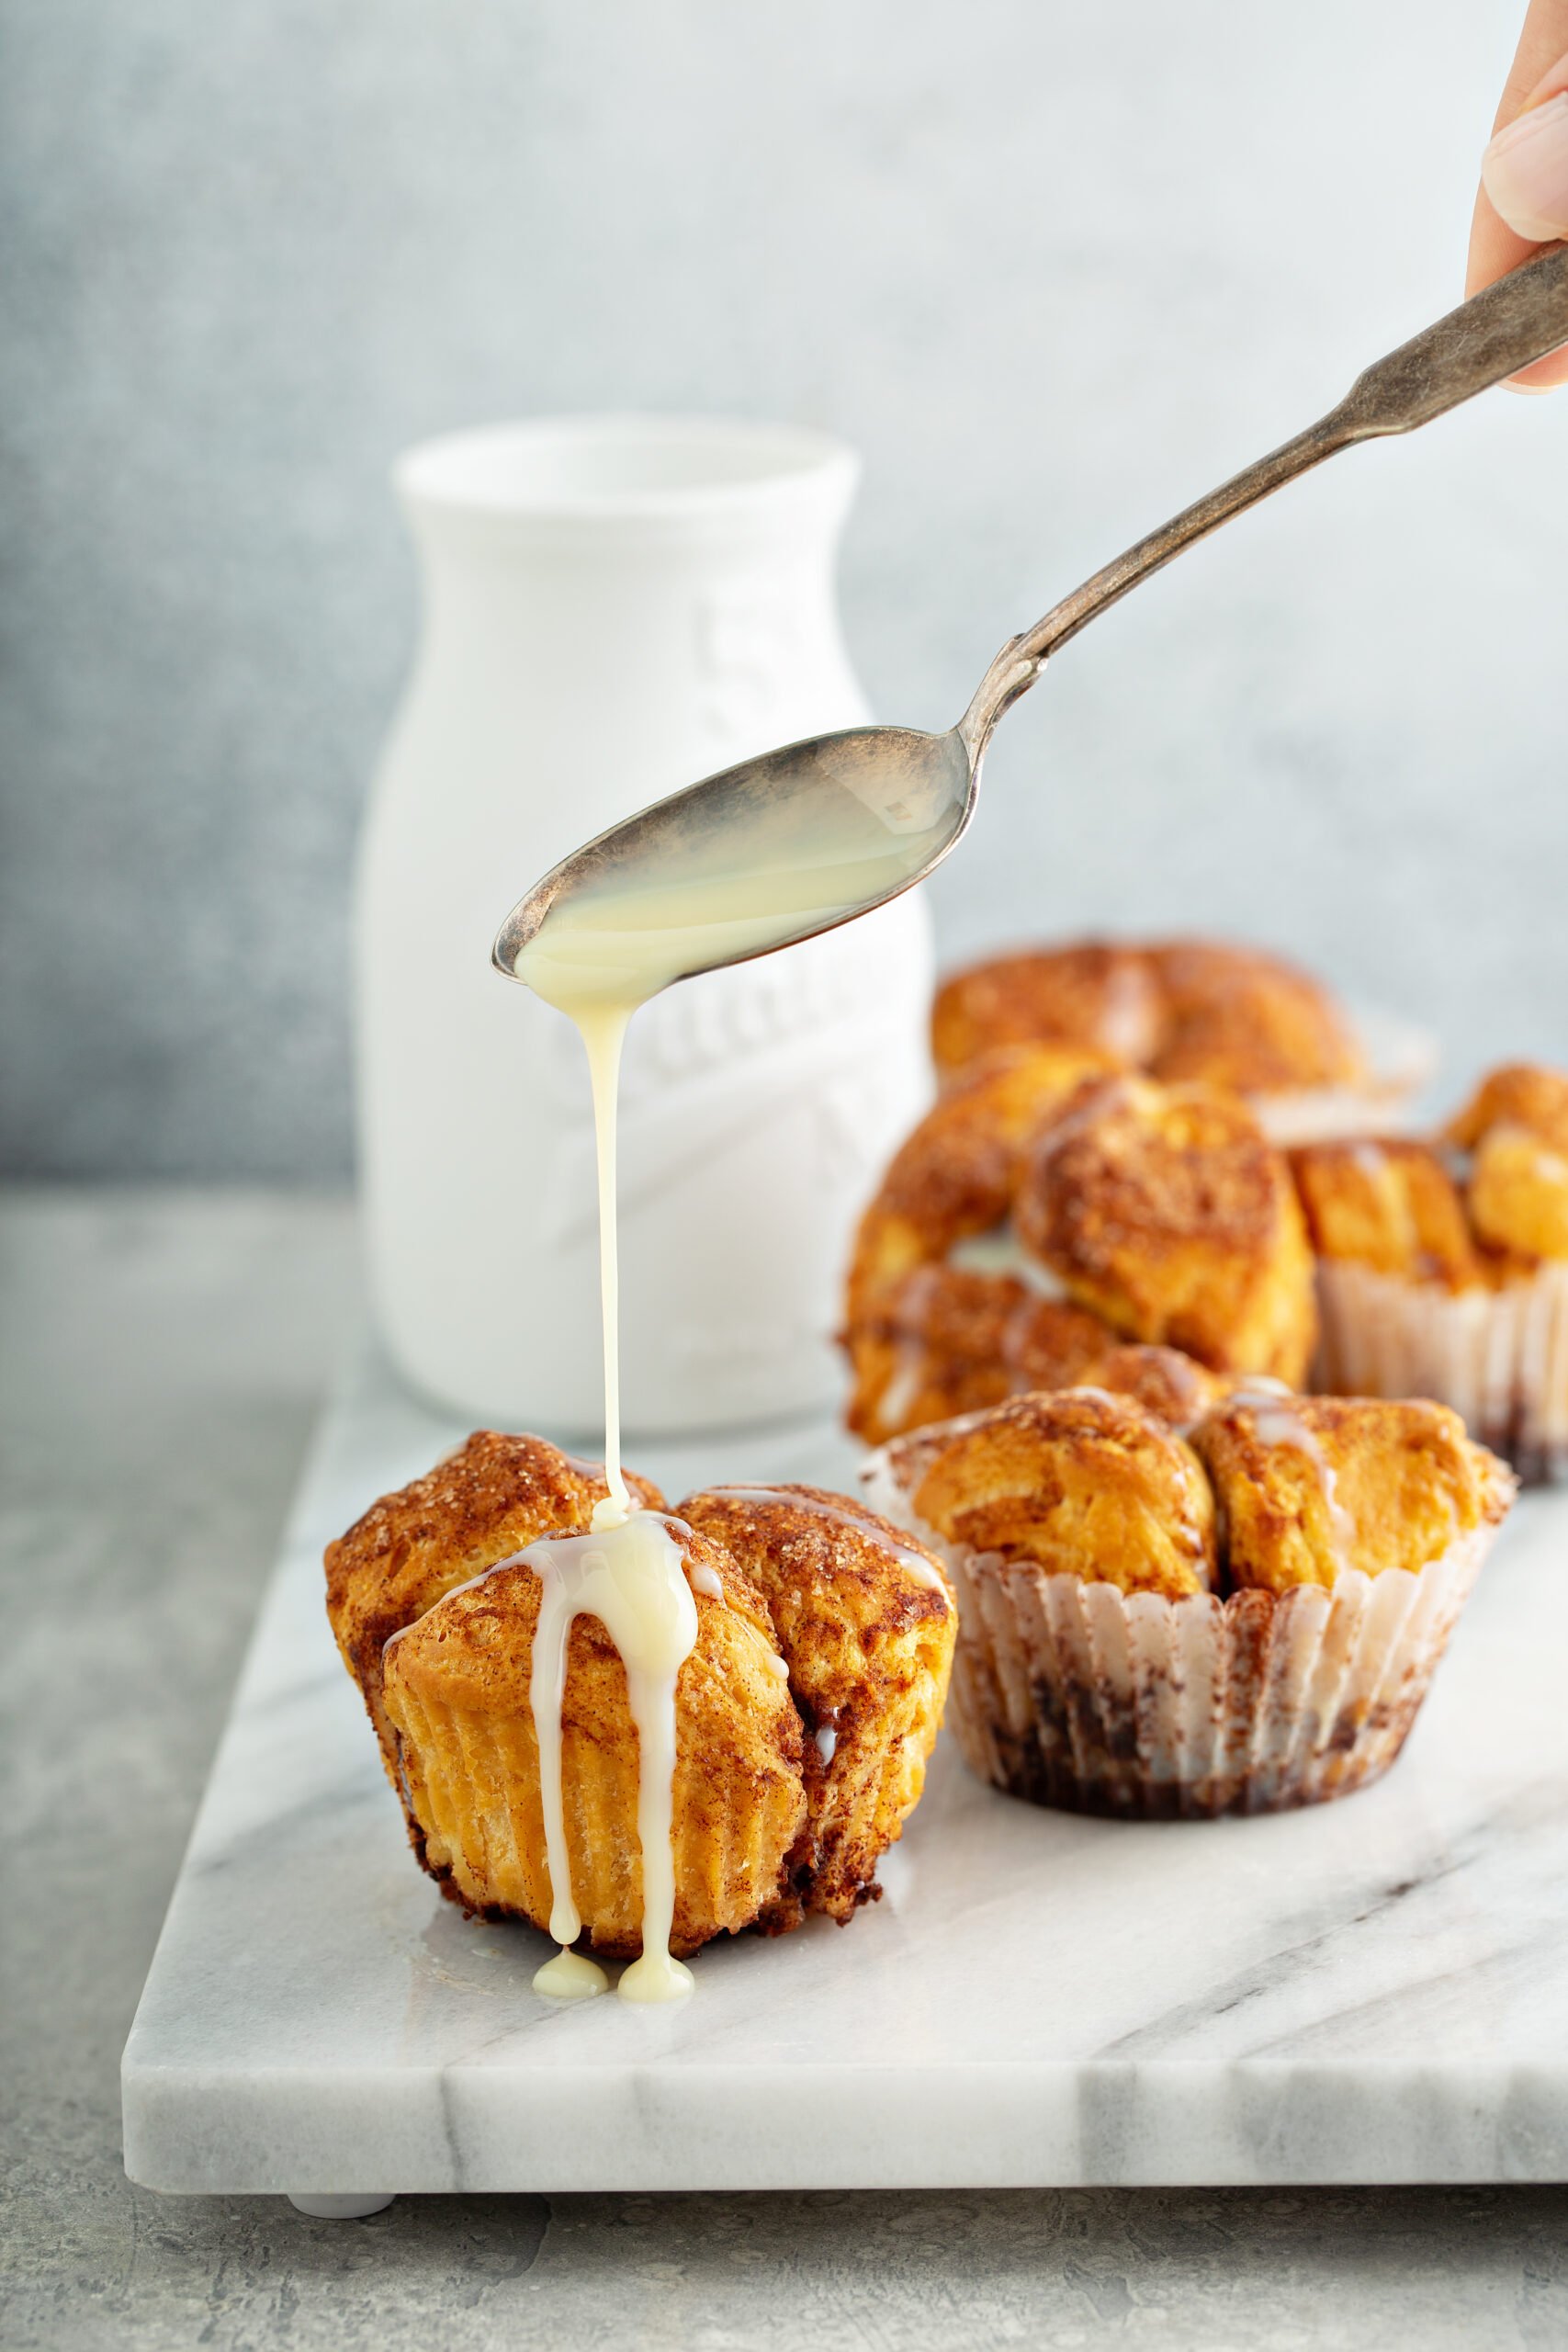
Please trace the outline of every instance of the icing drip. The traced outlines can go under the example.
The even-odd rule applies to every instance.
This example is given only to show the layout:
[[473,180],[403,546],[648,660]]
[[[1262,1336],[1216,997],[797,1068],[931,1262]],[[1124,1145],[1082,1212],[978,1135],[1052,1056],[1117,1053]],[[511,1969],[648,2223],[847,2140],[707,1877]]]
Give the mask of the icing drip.
[[1097,1027],[1098,1043],[1122,1060],[1135,1065],[1147,1059],[1151,1047],[1157,1007],[1152,977],[1142,963],[1124,962],[1111,966]]
[[601,1306],[605,1398],[605,1477],[609,1493],[595,1506],[592,1526],[601,1532],[626,1522],[632,1508],[621,1464],[618,1362],[618,1257],[615,1205],[616,1093],[625,1036],[633,1006],[621,1004],[581,1006],[575,1017],[588,1055],[594,1113],[601,1265]]
[[1324,1500],[1337,1569],[1349,1568],[1357,1532],[1354,1519],[1338,1499],[1336,1476],[1316,1435],[1273,1384],[1258,1384],[1233,1394],[1223,1409],[1246,1408],[1250,1414],[1255,1433],[1265,1446],[1285,1448],[1303,1455],[1315,1471]]
[[623,1973],[618,1989],[622,1999],[652,2003],[678,1997],[691,1988],[691,1973],[668,1951],[675,1890],[671,1843],[676,1676],[697,1641],[697,1614],[673,1521],[642,1510],[608,1528],[585,1534],[543,1539],[518,1555],[541,1579],[540,1611],[534,1639],[530,1698],[538,1746],[541,1793],[552,1894],[550,1932],[564,1949],[535,1976],[536,1991],[574,1998],[604,1989],[604,1972],[569,1949],[582,1927],[571,1894],[563,1799],[561,1714],[570,1624],[580,1612],[599,1618],[626,1665],[629,1709],[639,1737],[637,1826],[643,1877],[642,1955]]
[[[700,843],[682,836],[680,857],[647,870],[616,869],[550,903],[513,964],[513,975],[577,1024],[589,1058],[595,1119],[605,1400],[605,1497],[594,1510],[590,1535],[547,1539],[521,1555],[544,1583],[531,1680],[554,1902],[552,1930],[568,1946],[581,1926],[570,1896],[561,1797],[560,1711],[570,1623],[581,1611],[599,1616],[626,1663],[630,1706],[639,1736],[638,1818],[644,1884],[643,1955],[620,1980],[623,1998],[661,2000],[688,1988],[691,1975],[667,1951],[674,1904],[671,1829],[675,1674],[696,1641],[697,1612],[671,1521],[634,1509],[620,1462],[615,1116],[622,1046],[632,1012],[683,975],[774,949],[863,910],[917,876],[948,826],[946,784],[933,775],[881,807],[849,782],[816,794],[805,826],[797,800],[760,798]],[[602,1988],[592,1963],[563,1951],[535,1980],[540,1990],[572,1997]]]

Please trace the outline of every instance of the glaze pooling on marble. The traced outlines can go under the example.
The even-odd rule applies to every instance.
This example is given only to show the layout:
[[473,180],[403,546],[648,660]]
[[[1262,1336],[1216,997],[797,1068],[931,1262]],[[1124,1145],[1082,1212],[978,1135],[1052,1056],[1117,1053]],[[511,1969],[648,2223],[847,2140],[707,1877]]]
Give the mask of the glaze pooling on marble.
[[[321,1540],[450,1441],[451,1427],[414,1406],[368,1363],[321,1439],[218,1759],[125,2059],[126,2156],[133,2178],[175,2192],[1168,2184],[1568,2179],[1568,1589],[1562,1577],[1568,1503],[1542,1494],[1519,1504],[1472,1598],[1397,1772],[1342,1804],[1262,1821],[1122,1824],[1041,1812],[982,1788],[942,1744],[921,1806],[881,1869],[886,1895],[845,1938],[825,1928],[708,1947],[702,2000],[643,2017],[539,2001],[528,1982],[549,1945],[533,1929],[464,1922],[409,1865],[400,1819],[319,1611]],[[676,1494],[715,1476],[844,1486],[850,1450],[826,1428],[656,1453],[648,1468]],[[982,1938],[987,1998],[954,1997],[972,1974]]]

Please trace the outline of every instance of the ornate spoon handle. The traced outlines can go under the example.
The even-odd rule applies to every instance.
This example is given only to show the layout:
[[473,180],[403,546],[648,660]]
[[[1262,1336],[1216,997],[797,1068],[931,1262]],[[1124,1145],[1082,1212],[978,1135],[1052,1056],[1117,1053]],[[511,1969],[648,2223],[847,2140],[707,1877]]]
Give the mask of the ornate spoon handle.
[[1367,368],[1339,404],[1315,423],[1150,534],[1099,571],[997,655],[958,729],[975,759],[998,718],[1036,680],[1049,657],[1103,610],[1190,545],[1289,481],[1355,442],[1414,430],[1568,341],[1568,243],[1552,245]]

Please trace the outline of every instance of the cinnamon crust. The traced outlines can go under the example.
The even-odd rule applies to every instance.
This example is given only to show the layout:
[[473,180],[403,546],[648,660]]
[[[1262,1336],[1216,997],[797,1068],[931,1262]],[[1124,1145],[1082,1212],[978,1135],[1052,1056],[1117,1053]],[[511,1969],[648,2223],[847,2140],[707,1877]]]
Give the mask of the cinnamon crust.
[[[1207,1396],[1201,1372],[1264,1374],[1295,1384],[1304,1376],[1314,1337],[1311,1261],[1289,1167],[1238,1100],[1198,1087],[1169,1089],[1090,1066],[1068,1048],[1010,1048],[971,1072],[931,1113],[897,1155],[858,1231],[848,1281],[845,1344],[853,1376],[848,1426],[872,1444],[1021,1392],[1087,1382],[1136,1394],[1183,1389],[1200,1410]],[[1198,1360],[1195,1372],[1109,1360],[1126,1343],[1179,1351]]]
[[679,1517],[739,1561],[768,1601],[780,1650],[789,1668],[789,1691],[805,1729],[804,1769],[807,1829],[786,1883],[761,1916],[772,1928],[793,1928],[807,1911],[821,1911],[842,1923],[876,1894],[875,1865],[919,1800],[945,1695],[956,1632],[956,1610],[945,1578],[934,1560],[901,1532],[858,1502],[807,1486],[767,1488],[710,1487],[681,1503]]
[[1122,1065],[1169,1081],[1201,1081],[1251,1096],[1360,1084],[1367,1077],[1364,1057],[1353,1030],[1328,990],[1286,960],[1258,950],[1197,939],[1138,944],[1092,940],[993,957],[948,978],[938,991],[932,1011],[932,1047],[939,1072],[952,1080],[997,1047],[1045,1041],[1105,1052]]
[[1262,1373],[1295,1385],[1304,1377],[1315,1334],[1310,1253],[1288,1165],[1236,1099],[1197,1085],[1161,1088],[1142,1079],[1086,1083],[1040,1134],[1023,1164],[1014,1212],[1020,1241],[1073,1296],[1128,1340],[1179,1348],[1216,1371]]
[[1196,1428],[1192,1440],[1212,1481],[1225,1532],[1225,1567],[1233,1586],[1280,1592],[1304,1583],[1331,1586],[1347,1565],[1372,1577],[1394,1568],[1416,1574],[1481,1524],[1500,1522],[1513,1497],[1513,1482],[1491,1453],[1468,1440],[1460,1415],[1436,1403],[1320,1397],[1258,1398],[1243,1392],[1218,1408]]
[[1515,1064],[1490,1072],[1463,1108],[1433,1142],[1380,1138],[1303,1146],[1292,1161],[1316,1252],[1324,1259],[1352,1261],[1411,1283],[1434,1283],[1456,1292],[1485,1284],[1500,1286],[1546,1262],[1568,1260],[1568,1075],[1539,1065]]
[[[394,1787],[400,1786],[395,1742],[381,1702],[383,1653],[389,1640],[422,1616],[453,1589],[546,1534],[579,1532],[589,1528],[595,1505],[608,1496],[603,1464],[581,1460],[536,1437],[481,1430],[421,1478],[378,1500],[325,1554],[328,1617],[345,1665],[363,1694]],[[640,1507],[662,1510],[664,1498],[650,1482],[632,1476],[626,1485]]]
[[1186,1442],[1136,1401],[1088,1389],[1020,1397],[954,1425],[897,1441],[885,1451],[889,1471],[916,1521],[961,1552],[1179,1600],[1200,1590],[1283,1592],[1298,1585],[1331,1585],[1346,1566],[1373,1577],[1397,1567],[1417,1574],[1479,1527],[1498,1524],[1512,1503],[1517,1482],[1494,1454],[1468,1439],[1457,1413],[1427,1402],[1310,1397],[1240,1388],[1203,1415]]
[[848,1285],[851,1317],[892,1280],[944,1260],[954,1244],[995,1227],[1009,1216],[1027,1143],[1085,1080],[1112,1069],[1109,1057],[1090,1051],[1038,1046],[1002,1050],[970,1073],[935,1105],[896,1153],[855,1237]]
[[960,1550],[1036,1563],[1048,1574],[1064,1571],[1115,1584],[1123,1591],[1157,1591],[1173,1600],[1212,1589],[1215,1577],[1215,1510],[1201,1464],[1193,1450],[1135,1400],[1092,1389],[1069,1389],[1053,1394],[1024,1396],[969,1420],[928,1458],[909,1493],[919,1520]]

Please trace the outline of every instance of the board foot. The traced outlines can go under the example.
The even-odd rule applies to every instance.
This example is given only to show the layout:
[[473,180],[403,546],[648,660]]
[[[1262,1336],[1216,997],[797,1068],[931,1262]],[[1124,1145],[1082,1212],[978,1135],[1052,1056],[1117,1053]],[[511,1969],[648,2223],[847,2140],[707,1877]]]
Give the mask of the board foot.
[[367,2218],[386,2209],[394,2201],[394,2194],[297,2195],[290,2193],[288,2201],[301,2213],[310,2218],[353,2220]]

